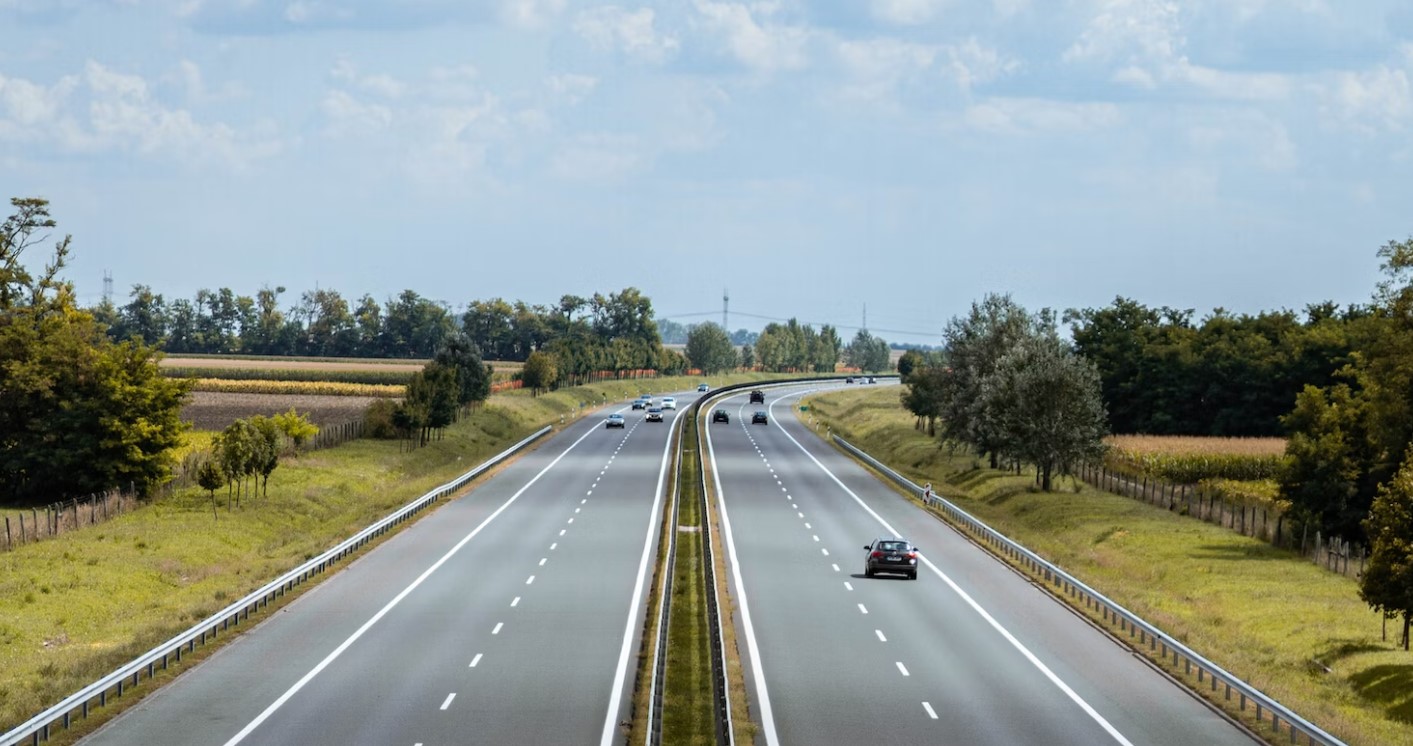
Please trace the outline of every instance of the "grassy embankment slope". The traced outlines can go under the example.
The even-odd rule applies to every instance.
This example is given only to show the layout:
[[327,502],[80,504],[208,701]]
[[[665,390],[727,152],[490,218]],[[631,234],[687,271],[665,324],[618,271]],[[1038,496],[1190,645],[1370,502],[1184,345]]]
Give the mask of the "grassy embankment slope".
[[[533,397],[524,390],[497,395],[426,448],[411,450],[399,442],[364,440],[282,461],[271,477],[268,497],[248,497],[240,508],[227,509],[225,490],[218,490],[215,516],[207,492],[193,488],[96,526],[0,554],[0,733],[10,728],[400,506],[492,456],[543,425],[570,422],[607,400],[616,402],[642,391],[693,390],[700,379],[684,377],[594,384]],[[190,439],[209,442],[209,434],[195,432]],[[713,376],[711,382],[721,386],[729,378]]]
[[[1358,597],[1356,584],[1264,542],[1065,479],[1054,494],[1035,492],[1033,473],[1017,475],[991,470],[970,454],[953,454],[913,426],[913,418],[898,405],[898,388],[856,389],[810,397],[811,414],[818,422],[918,482],[932,482],[944,496],[983,521],[1040,554],[1321,727],[1352,744],[1413,744],[1413,656],[1381,638],[1382,622]],[[1391,637],[1401,625],[1389,623]]]

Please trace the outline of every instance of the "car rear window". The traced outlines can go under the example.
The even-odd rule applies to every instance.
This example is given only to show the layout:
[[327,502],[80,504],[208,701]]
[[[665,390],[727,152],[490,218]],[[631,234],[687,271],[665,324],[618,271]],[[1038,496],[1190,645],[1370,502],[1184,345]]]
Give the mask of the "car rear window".
[[892,541],[879,542],[878,548],[880,551],[893,552],[897,552],[906,551],[908,545],[904,542]]

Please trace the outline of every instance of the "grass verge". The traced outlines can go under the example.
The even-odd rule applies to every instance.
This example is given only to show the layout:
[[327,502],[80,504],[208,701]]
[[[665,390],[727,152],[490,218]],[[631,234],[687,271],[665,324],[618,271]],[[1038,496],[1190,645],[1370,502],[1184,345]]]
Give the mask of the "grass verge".
[[[0,553],[0,732],[4,732],[404,504],[488,458],[543,425],[571,422],[606,401],[616,401],[640,390],[664,391],[694,389],[700,377],[680,377],[631,382],[606,382],[533,396],[523,390],[497,395],[427,447],[410,451],[400,442],[362,440],[283,461],[271,477],[268,497],[249,498],[239,507],[226,508],[225,492],[217,491],[215,512],[209,494],[193,487],[96,526]],[[714,384],[762,378],[761,376],[712,377]],[[149,690],[144,687],[118,703],[135,701]]]
[[947,499],[1059,566],[1324,729],[1351,744],[1413,743],[1413,656],[1383,638],[1383,620],[1359,599],[1355,583],[1263,542],[1127,498],[1101,492],[1073,480],[1061,481],[1062,489],[1048,494],[1034,490],[1034,475],[991,470],[970,454],[956,453],[913,427],[913,417],[899,407],[896,388],[843,391],[809,398],[810,414],[820,423],[919,483],[931,482]]

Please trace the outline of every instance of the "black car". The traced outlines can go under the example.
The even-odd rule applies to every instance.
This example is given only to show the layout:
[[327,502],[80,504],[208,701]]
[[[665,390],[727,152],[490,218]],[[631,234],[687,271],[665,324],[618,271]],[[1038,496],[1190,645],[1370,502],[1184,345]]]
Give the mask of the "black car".
[[914,581],[917,577],[918,556],[916,548],[903,539],[894,537],[885,537],[878,539],[871,544],[864,547],[866,551],[864,572],[866,577],[873,577],[879,573],[903,574]]
[[768,424],[768,416],[766,411],[758,410],[752,416],[751,424]]
[[664,421],[662,408],[656,407],[650,407],[647,411],[645,418],[645,422],[662,422]]
[[854,382],[854,378],[852,377],[847,377],[845,380],[846,384],[853,384]]
[[759,390],[753,390],[749,396],[749,403],[764,403],[765,399],[764,391]]
[[631,404],[631,409],[636,410],[645,409],[647,405],[646,401],[642,399],[635,399]]
[[716,409],[712,415],[711,423],[730,423],[729,413],[724,409]]

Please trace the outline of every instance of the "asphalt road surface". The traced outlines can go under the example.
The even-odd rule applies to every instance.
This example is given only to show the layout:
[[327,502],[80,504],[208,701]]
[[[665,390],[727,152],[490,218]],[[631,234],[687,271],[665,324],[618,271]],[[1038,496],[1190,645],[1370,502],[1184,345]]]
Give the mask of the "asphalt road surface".
[[[665,423],[647,423],[624,403],[571,426],[484,483],[467,497],[452,501],[362,557],[85,740],[90,745],[289,744],[343,746],[350,744],[581,744],[622,742],[620,723],[631,715],[629,703],[665,485],[667,444],[676,414],[668,410]],[[621,410],[629,423],[624,429],[605,429],[602,417]]]
[[[761,725],[757,743],[774,744],[1103,744],[1254,744],[1251,736],[953,530],[883,484],[809,430],[791,413],[800,391],[772,389],[765,405],[747,404],[744,395],[721,402],[732,422],[710,426],[709,442],[719,487],[753,716]],[[863,575],[864,547],[877,538],[901,535],[922,549],[918,579]],[[770,414],[768,425],[751,424],[751,415],[762,408]]]

